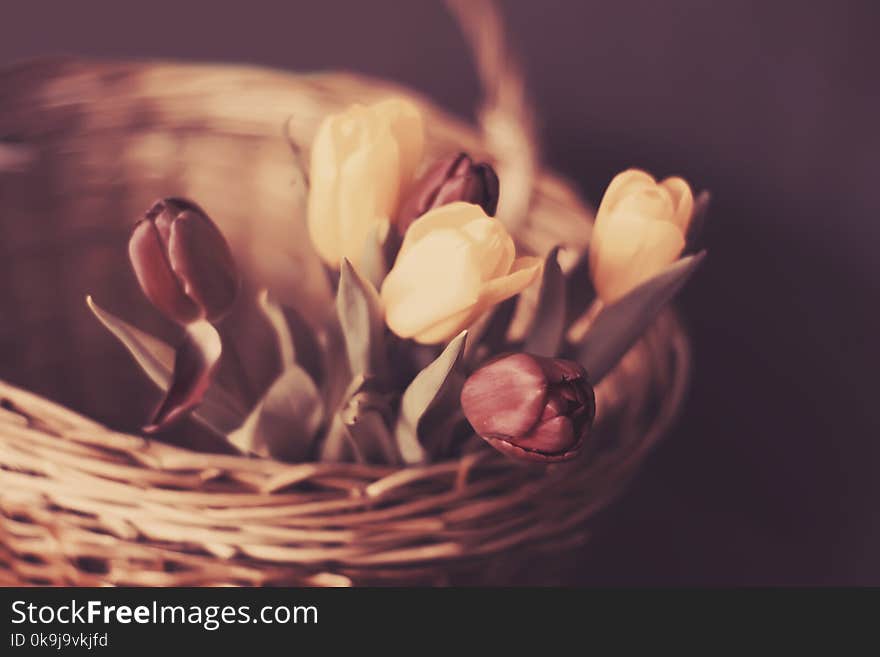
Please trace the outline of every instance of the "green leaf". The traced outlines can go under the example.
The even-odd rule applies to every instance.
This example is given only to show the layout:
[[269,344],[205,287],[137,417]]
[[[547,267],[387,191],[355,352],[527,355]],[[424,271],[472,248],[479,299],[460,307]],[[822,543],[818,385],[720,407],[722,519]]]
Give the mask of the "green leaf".
[[420,442],[419,424],[424,415],[440,400],[454,378],[454,374],[461,360],[467,340],[467,331],[463,331],[447,345],[438,358],[416,375],[402,396],[400,412],[395,429],[395,433],[398,449],[405,463],[410,464],[423,463],[427,461],[428,453]]
[[364,387],[349,398],[345,406],[340,412],[340,417],[348,431],[349,437],[357,454],[363,462],[398,465],[401,461],[386,420],[392,413],[386,396],[373,392]]
[[[153,383],[163,392],[167,391],[171,384],[175,358],[175,349],[163,341],[138,329],[125,321],[100,307],[91,297],[87,295],[86,302],[93,314],[112,335],[117,338]],[[245,415],[244,409],[236,397],[214,384],[207,391],[198,409],[192,414],[193,418],[221,435],[225,435],[240,424]]]
[[578,360],[586,369],[591,382],[595,385],[610,371],[653,322],[661,310],[674,296],[704,260],[706,252],[702,252],[681,259],[662,272],[634,289],[616,302],[602,309],[590,327],[578,350]]
[[691,219],[688,225],[685,252],[688,253],[695,252],[701,243],[706,222],[706,218],[711,201],[711,193],[707,190],[703,190],[698,194],[694,200],[694,205]]
[[186,325],[184,340],[176,349],[171,381],[164,398],[147,426],[143,427],[144,432],[149,434],[161,431],[181,418],[191,415],[202,402],[205,394],[212,383],[217,364],[223,351],[221,338],[213,325],[205,320],[200,320]]
[[469,327],[469,336],[464,356],[465,362],[468,367],[474,367],[492,355],[506,350],[507,344],[507,337],[520,297],[516,295],[505,300],[498,304],[477,321]]
[[346,426],[339,413],[335,413],[332,419],[321,447],[319,461],[324,462],[334,463],[353,462],[365,462],[365,458],[356,451],[354,442]]
[[558,355],[562,342],[565,328],[566,310],[566,287],[565,280],[557,258],[559,247],[552,248],[546,259],[535,317],[524,346],[524,351],[540,356],[551,357]]
[[346,258],[341,265],[339,285],[337,296],[337,310],[343,335],[352,376],[362,374],[366,377],[383,376],[386,370],[384,340],[384,315],[378,293],[371,283],[362,277],[358,273]]
[[258,292],[257,303],[262,313],[274,332],[282,370],[296,362],[296,354],[294,340],[282,308],[273,300],[269,298],[268,290],[263,289]]
[[317,388],[305,370],[294,364],[285,369],[270,387],[239,429],[229,435],[230,442],[241,450],[289,462],[305,461],[310,455],[315,438],[324,418],[324,409]]

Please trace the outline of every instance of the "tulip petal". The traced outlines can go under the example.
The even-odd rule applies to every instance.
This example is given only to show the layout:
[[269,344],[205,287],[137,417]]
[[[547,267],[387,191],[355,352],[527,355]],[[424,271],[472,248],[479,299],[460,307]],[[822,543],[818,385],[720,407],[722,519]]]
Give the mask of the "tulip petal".
[[394,267],[385,279],[380,294],[386,310],[386,323],[398,335],[406,338],[415,336],[426,329],[472,307],[478,301],[482,281],[478,257],[472,253],[472,245],[457,231],[439,229],[424,238],[417,249],[399,255]]
[[[472,163],[466,153],[460,153],[455,156],[444,158],[433,163],[429,169],[422,175],[404,199],[397,212],[397,223],[399,234],[404,234],[413,221],[424,214],[435,205],[444,205],[459,200],[462,196],[446,199],[437,204],[438,196],[442,191],[447,197],[454,192],[443,190],[444,183],[452,177],[456,175],[456,171],[462,166],[466,171]],[[459,177],[462,182],[464,177]]]
[[515,262],[515,244],[502,224],[486,216],[482,208],[473,204],[458,202],[433,209],[414,222],[408,230],[394,266],[383,283],[381,296],[386,309],[386,323],[396,334],[425,344],[443,341],[469,325],[489,307],[519,292],[532,282],[540,269],[540,259],[534,258]]
[[402,185],[408,181],[421,158],[424,145],[422,118],[416,106],[404,99],[392,98],[371,106],[353,105],[342,112],[325,118],[317,132],[311,148],[310,183],[307,213],[308,228],[313,245],[325,262],[336,268],[344,256],[358,266],[364,240],[376,221],[390,220],[397,206]]
[[469,329],[479,316],[481,307],[474,303],[469,306],[464,310],[440,321],[418,332],[412,339],[417,343],[426,345],[437,344],[444,342],[449,339],[450,336],[458,333],[465,329]]
[[206,321],[198,321],[187,326],[185,339],[176,351],[171,383],[166,395],[153,417],[149,425],[144,427],[145,433],[154,433],[163,429],[183,417],[197,406],[202,400],[211,382],[211,378],[220,357],[222,349],[219,335],[212,325]]
[[496,213],[498,203],[500,196],[500,181],[493,167],[487,163],[480,163],[475,168],[475,172],[479,175],[484,198],[480,204],[488,215],[494,217]]
[[402,98],[391,98],[373,105],[373,110],[376,116],[386,122],[400,150],[400,179],[401,184],[409,181],[422,158],[424,147],[424,129],[422,115],[418,108],[411,102]]
[[468,378],[462,390],[461,401],[462,410],[476,432],[483,437],[498,437],[505,438],[523,435],[531,431],[540,418],[547,396],[547,382],[538,361],[526,354],[519,353],[500,358],[483,366],[474,374]]
[[480,304],[484,310],[521,292],[535,281],[541,275],[543,262],[540,258],[528,256],[516,259],[508,274],[490,281],[483,286],[480,296]]
[[677,259],[684,247],[684,236],[671,222],[650,220],[640,215],[627,213],[615,214],[594,237],[599,242],[598,255],[593,268],[593,279],[597,292],[604,302],[609,303],[621,297],[634,287],[655,275]]
[[235,299],[239,286],[239,280],[235,263],[226,241],[219,229],[202,215],[189,210],[181,213],[172,223],[168,248],[171,266],[184,285],[186,294],[203,308],[208,321],[216,321],[227,312]]
[[541,261],[537,258],[521,258],[515,263],[510,275],[495,279],[484,285],[478,299],[455,314],[445,317],[433,324],[424,327],[412,336],[415,341],[424,344],[433,344],[442,342],[463,329],[468,328],[487,310],[498,303],[517,294],[530,285],[537,277],[541,269]]
[[472,241],[475,251],[481,254],[479,261],[483,279],[491,280],[508,273],[515,259],[516,253],[515,244],[505,228],[499,221],[488,218],[480,218],[465,224],[462,229],[463,234]]
[[473,178],[463,175],[450,178],[446,180],[434,190],[435,196],[431,199],[431,203],[436,207],[440,207],[455,202],[476,202],[471,200],[471,196],[475,195],[475,184]]
[[472,243],[476,252],[481,254],[479,260],[483,278],[486,280],[500,276],[508,272],[515,257],[515,245],[504,226],[498,221],[487,216],[480,206],[464,202],[454,202],[431,210],[412,224],[407,232],[399,255],[404,254],[425,237],[441,229],[450,229],[458,231]]
[[643,170],[632,168],[617,174],[608,185],[599,206],[596,221],[598,222],[599,216],[612,212],[623,197],[640,188],[654,186],[656,182],[653,176]]
[[625,195],[618,202],[608,219],[610,221],[615,217],[625,214],[636,214],[654,221],[672,221],[675,210],[675,203],[669,191],[665,188],[657,185],[643,187]]
[[365,243],[377,223],[389,221],[398,201],[400,162],[398,148],[389,131],[385,130],[382,134],[376,136],[370,143],[362,145],[346,159],[339,171],[337,194],[338,243],[336,247],[340,257],[347,257],[355,266],[359,266]]
[[486,437],[485,440],[494,448],[507,456],[518,460],[542,463],[554,463],[567,461],[576,458],[580,453],[584,443],[583,441],[577,442],[571,449],[553,454],[535,450],[525,449],[508,441],[496,438]]
[[[343,169],[352,153],[357,153],[370,144],[376,131],[366,107],[356,103],[343,112],[326,117],[319,127],[311,148],[310,171],[310,183],[307,210],[307,223],[312,244],[324,260],[333,267],[338,267],[342,251],[342,231],[339,202],[346,189],[341,182]],[[349,177],[353,171],[363,171],[364,166],[349,168]],[[371,205],[365,198],[364,207]]]
[[339,143],[343,132],[342,125],[346,120],[342,115],[326,117],[319,127],[312,144],[309,171],[310,180],[307,207],[307,225],[311,242],[322,259],[332,266],[338,266],[339,258],[338,249],[339,239],[337,218],[337,176],[343,157]]
[[556,416],[537,425],[529,434],[516,439],[516,444],[523,449],[552,455],[570,450],[580,441],[582,437],[575,436],[572,421],[566,416]]
[[145,219],[136,224],[129,242],[129,256],[135,274],[141,287],[148,298],[164,315],[179,322],[184,323],[198,319],[201,310],[186,294],[179,280],[175,275],[164,249],[159,233],[153,222]]
[[686,234],[694,211],[694,197],[689,185],[682,177],[668,177],[659,184],[668,191],[673,201],[674,209],[674,213],[670,219],[682,232]]
[[460,201],[435,208],[422,216],[412,223],[406,233],[399,255],[402,255],[427,235],[438,229],[461,229],[467,224],[477,218],[486,217],[480,206]]

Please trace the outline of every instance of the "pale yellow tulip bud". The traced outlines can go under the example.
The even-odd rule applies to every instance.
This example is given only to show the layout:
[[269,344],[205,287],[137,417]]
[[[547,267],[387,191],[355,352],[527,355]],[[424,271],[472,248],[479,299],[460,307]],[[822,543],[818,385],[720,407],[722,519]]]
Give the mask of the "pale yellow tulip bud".
[[515,258],[515,244],[501,222],[488,216],[480,206],[464,202],[455,202],[431,210],[412,223],[407,232],[393,268],[384,280],[381,291],[388,326],[398,335],[425,344],[444,342],[472,324],[487,310],[496,304],[524,290],[541,274],[542,260],[531,257]]
[[354,105],[337,114],[327,116],[319,127],[312,145],[307,220],[311,241],[323,260],[332,267],[338,268],[343,257],[347,258],[357,267],[365,248],[365,243],[377,223],[388,225],[397,208],[402,187],[410,181],[421,158],[424,146],[424,133],[422,117],[415,105],[401,98],[392,98],[369,106]]
[[608,186],[598,209],[589,250],[591,276],[598,295],[606,303],[613,302],[658,273],[678,259],[685,245],[685,238],[694,207],[694,199],[688,183],[680,177],[670,177],[658,183],[653,176],[641,170],[630,169],[617,175]]

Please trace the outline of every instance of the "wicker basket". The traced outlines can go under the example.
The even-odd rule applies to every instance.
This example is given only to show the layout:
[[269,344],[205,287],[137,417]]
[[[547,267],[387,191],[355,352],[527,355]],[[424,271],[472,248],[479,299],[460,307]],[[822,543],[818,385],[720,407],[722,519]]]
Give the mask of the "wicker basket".
[[[668,310],[597,389],[598,410],[595,437],[579,460],[551,466],[522,465],[489,450],[451,461],[413,468],[318,463],[290,464],[193,450],[114,431],[84,415],[130,431],[157,398],[117,347],[88,314],[82,299],[89,292],[108,307],[125,308],[126,319],[158,334],[168,330],[138,293],[123,249],[132,220],[156,197],[175,193],[200,199],[227,234],[248,278],[296,278],[296,300],[312,303],[326,293],[305,239],[292,239],[270,257],[254,235],[254,225],[292,226],[299,202],[292,179],[293,159],[280,131],[290,118],[289,138],[306,148],[322,115],[354,101],[368,101],[392,92],[410,94],[426,111],[430,152],[440,154],[462,149],[492,157],[494,148],[479,132],[411,93],[381,82],[343,74],[293,75],[251,68],[160,63],[111,63],[64,59],[32,63],[0,73],[0,160],[2,312],[0,376],[33,392],[0,382],[0,583],[87,585],[312,585],[554,582],[589,534],[588,520],[615,497],[671,422],[683,402],[689,366],[688,345],[674,312]],[[527,222],[512,227],[522,248],[539,254],[564,243],[565,267],[574,268],[588,241],[591,214],[563,180],[544,172],[536,180]],[[83,416],[46,398],[78,408]]]

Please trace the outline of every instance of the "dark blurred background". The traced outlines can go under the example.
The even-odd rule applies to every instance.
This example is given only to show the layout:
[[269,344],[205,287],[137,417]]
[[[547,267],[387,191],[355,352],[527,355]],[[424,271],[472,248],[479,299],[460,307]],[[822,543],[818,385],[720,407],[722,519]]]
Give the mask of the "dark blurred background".
[[[877,418],[880,317],[878,191],[880,43],[875,39],[880,10],[876,2],[638,0],[590,1],[502,1],[511,39],[521,54],[539,113],[546,161],[574,180],[587,198],[596,201],[613,174],[635,164],[659,175],[680,174],[714,194],[707,237],[711,258],[681,299],[694,344],[696,367],[691,398],[683,417],[619,504],[605,514],[574,583],[592,585],[880,584],[880,423]],[[148,3],[5,1],[0,24],[0,64],[52,53],[243,62],[294,70],[343,68],[386,77],[415,87],[456,113],[471,117],[479,89],[463,40],[441,2],[357,1],[185,3],[157,0]]]

